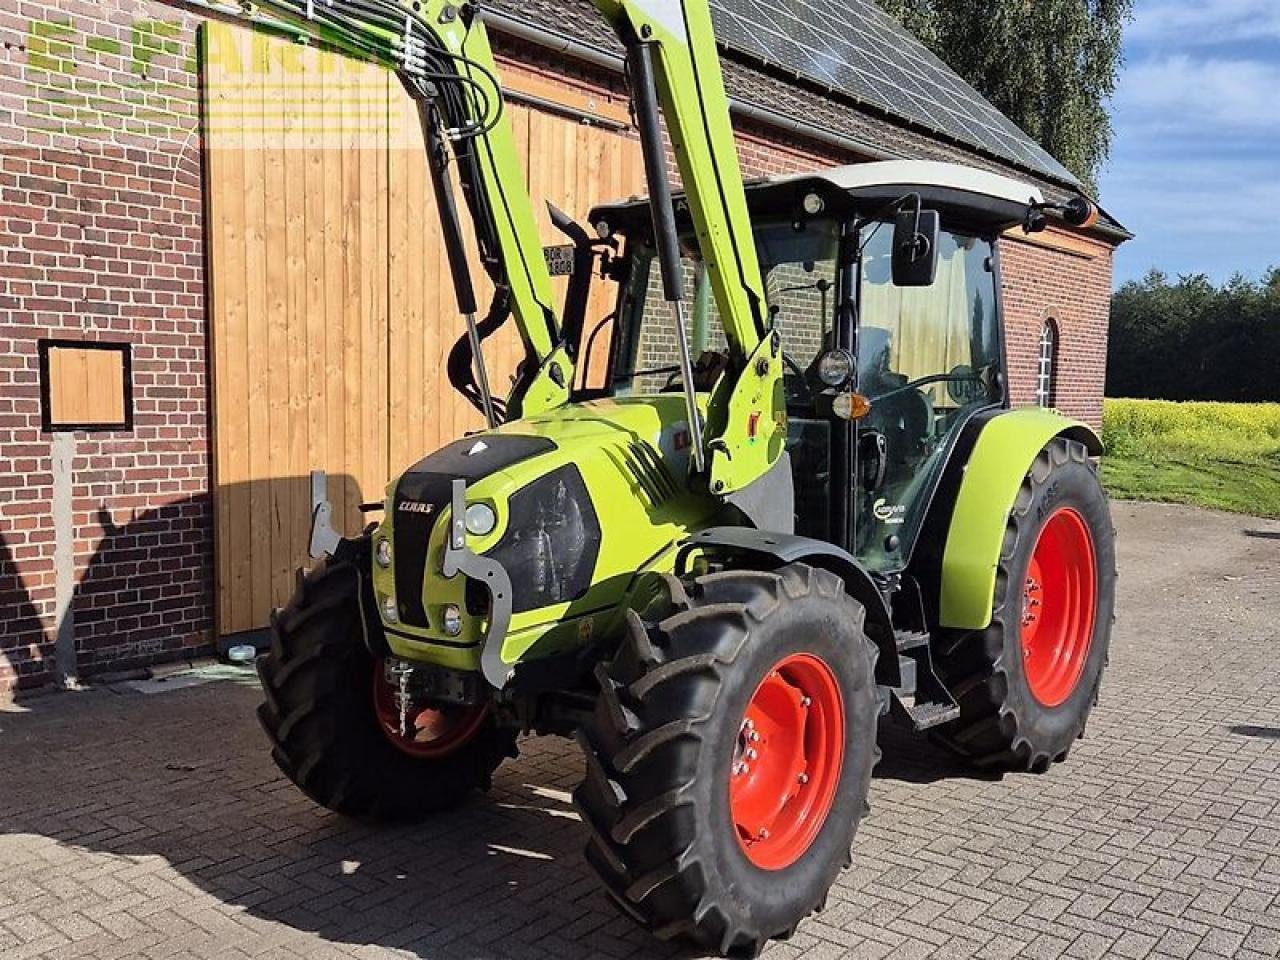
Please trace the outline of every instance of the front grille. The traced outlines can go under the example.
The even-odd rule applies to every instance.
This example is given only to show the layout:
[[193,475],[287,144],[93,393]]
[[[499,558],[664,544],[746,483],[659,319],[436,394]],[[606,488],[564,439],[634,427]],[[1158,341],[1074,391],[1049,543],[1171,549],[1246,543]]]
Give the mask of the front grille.
[[471,484],[495,472],[532,457],[555,449],[555,444],[547,438],[518,435],[485,435],[461,438],[435,451],[406,471],[397,484],[392,503],[395,552],[395,586],[400,620],[405,625],[425,629],[430,625],[423,602],[423,591],[430,536],[439,515],[450,505],[453,479],[460,478]]
[[436,520],[450,502],[452,477],[440,474],[410,472],[403,476],[397,486],[392,503],[395,552],[395,586],[400,621],[407,625],[425,629],[429,624],[423,601],[423,588],[430,535]]

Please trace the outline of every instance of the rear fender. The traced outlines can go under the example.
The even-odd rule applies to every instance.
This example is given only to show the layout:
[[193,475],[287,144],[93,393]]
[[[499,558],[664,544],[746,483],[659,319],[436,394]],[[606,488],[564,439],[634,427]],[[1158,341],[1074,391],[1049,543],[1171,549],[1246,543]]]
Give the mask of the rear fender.
[[877,684],[899,686],[898,661],[890,610],[885,597],[870,574],[851,554],[829,543],[799,535],[778,533],[747,527],[710,527],[686,540],[678,553],[675,566],[677,575],[686,572],[688,558],[694,551],[740,560],[744,565],[762,569],[770,569],[797,562],[829,570],[841,578],[849,595],[862,604],[866,612],[865,631],[879,651],[876,670]]
[[1100,456],[1104,449],[1098,436],[1085,424],[1041,408],[1019,408],[1003,412],[984,423],[966,464],[947,532],[941,566],[939,622],[944,628],[984,630],[991,621],[997,566],[1009,516],[1022,482],[1042,448],[1059,436],[1083,443],[1091,456]]

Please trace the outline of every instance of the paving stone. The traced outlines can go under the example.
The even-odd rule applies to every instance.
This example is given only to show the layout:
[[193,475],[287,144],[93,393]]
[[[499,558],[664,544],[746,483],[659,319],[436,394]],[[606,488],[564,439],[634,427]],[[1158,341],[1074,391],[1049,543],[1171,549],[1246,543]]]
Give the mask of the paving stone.
[[[554,739],[526,739],[521,757],[499,769],[491,792],[455,812],[410,827],[380,828],[336,817],[310,803],[272,765],[253,714],[259,697],[253,686],[214,683],[152,695],[102,690],[33,698],[24,713],[0,713],[0,956],[5,960],[541,960],[673,960],[687,955],[639,930],[611,906],[580,856],[586,834],[568,798],[583,769],[576,747]],[[1280,741],[1237,732],[1275,726],[1280,709],[1280,634],[1239,628],[1229,611],[1194,601],[1175,570],[1166,579],[1120,580],[1121,602],[1109,670],[1086,738],[1046,774],[976,778],[925,741],[884,723],[885,754],[872,785],[872,815],[858,835],[853,866],[838,879],[825,912],[801,925],[792,941],[769,947],[767,960],[925,960],[929,958],[1227,958],[1276,960],[1280,948]],[[1259,596],[1280,596],[1280,561],[1234,564]],[[1148,546],[1127,538],[1120,506],[1121,568]]]

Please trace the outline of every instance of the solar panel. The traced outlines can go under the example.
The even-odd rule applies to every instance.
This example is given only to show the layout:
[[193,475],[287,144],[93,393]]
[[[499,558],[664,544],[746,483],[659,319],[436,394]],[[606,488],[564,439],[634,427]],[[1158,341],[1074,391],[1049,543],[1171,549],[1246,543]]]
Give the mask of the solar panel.
[[[871,0],[710,0],[718,39],[743,61],[763,65],[839,94],[865,106],[1061,182],[1078,186],[1078,180],[1066,169]],[[616,40],[589,0],[489,0],[490,4],[510,16],[564,36],[616,50]],[[768,105],[787,113],[786,104],[772,99]]]
[[870,106],[1065,182],[1078,183],[1073,175],[870,0],[710,0],[719,39],[731,49],[858,100]]

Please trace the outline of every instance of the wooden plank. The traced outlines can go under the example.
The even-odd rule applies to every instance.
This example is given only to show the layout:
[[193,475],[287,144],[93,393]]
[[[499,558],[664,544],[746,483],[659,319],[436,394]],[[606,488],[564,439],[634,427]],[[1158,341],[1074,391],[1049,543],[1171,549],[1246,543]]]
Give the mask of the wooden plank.
[[[364,479],[361,500],[380,499],[387,480],[389,449],[389,407],[388,301],[389,291],[388,258],[389,203],[388,178],[388,104],[392,75],[384,70],[369,68],[371,89],[367,108],[370,128],[364,150],[366,192],[363,196],[364,205],[371,211],[371,253],[365,257],[365,267],[369,274],[367,281],[371,296],[366,318],[370,334],[371,346],[366,362],[373,402],[367,405],[368,425],[365,441],[369,449],[369,458]],[[363,526],[363,516],[357,513],[356,530]]]
[[[440,384],[445,381],[442,318],[448,314],[451,295],[447,292],[448,274],[443,252],[442,232],[435,206],[431,175],[426,166],[424,153],[421,173],[416,182],[417,197],[413,202],[424,214],[417,226],[419,248],[418,268],[422,278],[419,306],[422,326],[419,334],[423,359],[418,387],[416,392],[423,419],[418,441],[424,454],[438,446],[446,435],[452,434],[452,410],[443,408],[440,395]],[[425,151],[420,128],[408,132],[408,141],[414,151]]]
[[[254,380],[261,379],[266,402],[265,433],[256,447],[255,489],[262,488],[267,500],[267,526],[254,528],[260,532],[254,544],[262,563],[255,576],[268,584],[267,609],[286,602],[291,591],[291,521],[292,503],[288,478],[290,445],[288,328],[289,322],[288,208],[286,190],[284,126],[287,110],[283,89],[285,82],[278,55],[285,45],[263,41],[258,89],[261,95],[260,137],[263,162],[263,228],[262,269],[265,309],[261,320],[266,349]],[[255,594],[255,613],[262,610],[260,598]],[[264,543],[261,532],[268,533]]]
[[363,393],[362,389],[361,288],[362,274],[360,236],[359,103],[359,84],[350,65],[344,64],[341,73],[346,90],[340,108],[342,118],[340,163],[341,167],[340,193],[342,240],[341,268],[343,281],[342,292],[342,367],[344,390],[343,427],[343,449],[347,475],[350,479],[340,498],[334,497],[335,514],[344,529],[350,521],[352,511],[350,487],[361,482],[363,474],[362,411]]
[[[330,184],[325,178],[326,132],[323,73],[326,55],[310,46],[304,49],[302,78],[305,155],[304,193],[305,261],[305,337],[307,362],[305,392],[306,462],[295,468],[307,475],[311,469],[328,469],[330,459],[327,430],[326,370],[327,363],[325,247],[328,227],[326,221],[326,200]],[[310,503],[308,484],[308,508]]]
[[[268,453],[270,447],[269,318],[267,286],[267,217],[268,161],[264,138],[264,115],[267,103],[261,83],[252,77],[245,93],[245,212],[246,298],[248,306],[247,332],[249,444],[246,469],[249,487],[251,538],[248,545],[251,555],[251,609],[255,611],[271,607],[272,573],[270,556],[271,500]],[[265,38],[250,34],[252,72],[260,75],[265,71],[267,51]]]
[[80,351],[84,366],[85,407],[82,416],[76,416],[74,422],[85,423],[90,422],[123,423],[125,413],[123,355],[118,351],[88,350]]
[[[214,286],[222,292],[222,326],[226,333],[226,377],[219,378],[221,385],[217,401],[221,473],[218,481],[227,506],[228,522],[220,588],[227,601],[224,621],[218,626],[225,634],[248,628],[252,621],[252,574],[250,497],[248,467],[250,445],[249,424],[248,330],[246,184],[249,169],[245,143],[246,80],[243,71],[222,78],[227,95],[226,110],[227,126],[222,135],[226,143],[226,175],[222,183],[220,230],[225,242],[225,261],[218,273],[220,279]],[[249,63],[249,34],[218,25],[232,35],[225,40],[229,48],[237,51],[239,64]]]
[[[405,463],[411,443],[409,391],[413,367],[409,321],[409,213],[409,158],[392,131],[387,152],[388,184],[387,251],[388,295],[387,335],[388,339],[388,454],[391,470],[399,470]],[[403,100],[389,96],[387,106],[389,124],[397,130],[403,121]]]
[[323,168],[324,195],[323,199],[325,338],[324,404],[326,409],[326,457],[324,468],[330,477],[328,494],[335,508],[335,524],[345,520],[345,492],[350,482],[350,465],[346,445],[345,419],[347,407],[344,342],[344,298],[345,262],[343,201],[344,95],[343,60],[326,55],[320,77],[322,88],[320,107],[324,133]]
[[307,107],[308,58],[314,53],[310,48],[291,44],[281,66],[288,93],[283,103],[284,123],[284,192],[286,243],[287,327],[285,335],[288,369],[286,402],[288,447],[284,473],[275,478],[288,486],[286,541],[281,557],[284,577],[282,595],[277,595],[276,604],[285,604],[294,589],[293,571],[307,564],[307,543],[310,524],[310,505],[308,472],[313,461],[309,459],[309,403],[310,395],[308,343],[309,339],[306,229],[308,156],[307,141],[309,114]]

